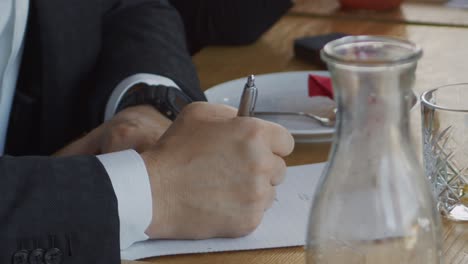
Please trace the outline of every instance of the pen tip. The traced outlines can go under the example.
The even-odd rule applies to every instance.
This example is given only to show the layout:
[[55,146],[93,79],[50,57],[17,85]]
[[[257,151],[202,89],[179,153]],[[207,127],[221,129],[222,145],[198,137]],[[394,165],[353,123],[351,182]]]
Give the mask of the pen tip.
[[248,78],[247,84],[250,88],[251,87],[255,85],[255,76],[253,75],[252,75],[248,76]]

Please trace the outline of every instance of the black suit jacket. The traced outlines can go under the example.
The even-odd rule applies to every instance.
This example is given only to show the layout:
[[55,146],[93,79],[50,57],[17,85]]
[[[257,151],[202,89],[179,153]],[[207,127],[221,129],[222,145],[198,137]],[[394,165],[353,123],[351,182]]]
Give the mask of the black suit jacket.
[[115,264],[120,264],[119,224],[117,201],[109,178],[100,162],[94,157],[79,157],[59,159],[32,157],[15,158],[9,157],[0,157],[0,263],[7,264],[45,263],[29,261],[37,252],[44,251],[37,257],[43,259],[47,253],[53,257],[62,259],[62,262],[50,262],[53,263],[78,264],[110,263]]
[[[251,42],[289,8],[290,0],[248,0],[242,5],[233,0],[171,0],[177,10],[164,0],[31,0],[31,5],[22,64],[11,116],[7,142],[7,153],[15,155],[48,155],[101,123],[108,98],[115,86],[125,78],[136,73],[154,73],[172,78],[193,100],[204,100],[190,56],[188,45],[193,52],[208,44],[238,44]],[[29,263],[38,263],[35,258],[54,258],[68,264],[119,263],[119,224],[116,198],[109,178],[99,161],[94,157],[50,158],[46,157],[28,157],[18,158],[3,156],[0,160],[0,263],[23,263],[28,258],[32,258]],[[248,20],[238,19],[247,11]],[[187,39],[184,29],[184,23],[187,29]]]

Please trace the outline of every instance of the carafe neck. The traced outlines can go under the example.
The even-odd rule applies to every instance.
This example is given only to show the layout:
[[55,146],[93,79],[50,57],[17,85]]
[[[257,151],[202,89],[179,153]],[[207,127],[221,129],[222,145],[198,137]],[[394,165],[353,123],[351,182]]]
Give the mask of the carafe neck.
[[411,89],[414,80],[415,63],[402,64],[404,65],[383,67],[365,68],[357,68],[352,66],[340,65],[329,65],[333,78],[334,86],[337,91],[338,116],[337,131],[340,140],[345,140],[350,136],[369,137],[369,139],[380,140],[385,139],[393,141],[395,140],[406,141],[410,139],[409,126],[409,111],[413,104],[415,97]]

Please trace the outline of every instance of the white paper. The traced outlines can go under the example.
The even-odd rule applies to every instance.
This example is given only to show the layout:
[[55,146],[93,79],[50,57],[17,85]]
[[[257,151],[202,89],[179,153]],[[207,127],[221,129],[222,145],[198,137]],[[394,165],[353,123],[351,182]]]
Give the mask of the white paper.
[[307,225],[312,198],[325,165],[325,163],[316,164],[292,167],[288,168],[286,178],[283,184],[278,187],[277,192],[277,198],[271,209],[267,211],[262,222],[255,232],[246,237],[234,239],[213,239],[194,241],[164,240],[140,242],[121,252],[122,259],[135,260],[150,257],[194,253],[247,250],[297,246],[301,246],[305,244]]

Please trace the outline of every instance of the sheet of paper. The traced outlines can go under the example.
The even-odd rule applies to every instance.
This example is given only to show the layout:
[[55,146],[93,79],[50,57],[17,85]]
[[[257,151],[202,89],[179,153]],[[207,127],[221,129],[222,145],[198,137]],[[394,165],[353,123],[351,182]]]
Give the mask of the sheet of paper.
[[277,192],[277,198],[272,208],[267,211],[261,224],[253,233],[246,237],[234,239],[214,239],[195,241],[179,241],[173,240],[140,242],[121,252],[122,259],[132,260],[150,257],[181,254],[247,250],[284,247],[297,246],[304,246],[308,219],[312,198],[325,165],[324,163],[316,164],[292,167],[288,168],[286,178],[283,184],[278,187]]

